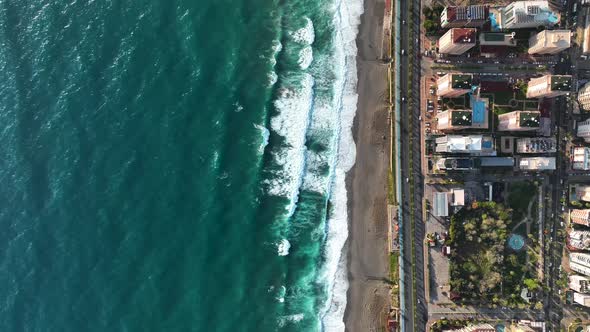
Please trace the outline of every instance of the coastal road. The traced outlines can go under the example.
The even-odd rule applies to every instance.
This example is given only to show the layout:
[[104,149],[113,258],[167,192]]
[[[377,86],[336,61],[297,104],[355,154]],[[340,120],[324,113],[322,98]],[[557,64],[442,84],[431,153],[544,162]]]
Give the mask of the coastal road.
[[398,1],[401,21],[400,28],[396,33],[400,38],[401,55],[400,68],[401,96],[402,100],[400,110],[401,144],[400,149],[401,167],[402,200],[400,205],[403,225],[403,235],[404,302],[403,319],[404,331],[425,331],[427,316],[424,285],[423,255],[424,223],[422,219],[423,178],[421,170],[421,137],[419,116],[420,112],[420,76],[421,72],[419,39],[420,33],[420,1]]

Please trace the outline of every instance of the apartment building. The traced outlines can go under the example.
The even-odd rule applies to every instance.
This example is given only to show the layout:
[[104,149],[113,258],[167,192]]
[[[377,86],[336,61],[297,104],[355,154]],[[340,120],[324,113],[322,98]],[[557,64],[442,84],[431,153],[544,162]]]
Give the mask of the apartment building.
[[572,230],[568,234],[567,244],[570,250],[590,250],[590,231]]
[[587,276],[575,275],[570,275],[568,279],[569,279],[569,288],[579,293],[590,293],[590,278],[586,277]]
[[445,33],[438,41],[438,52],[442,54],[460,55],[464,53],[476,45],[476,29],[472,28],[452,28]]
[[546,75],[536,78],[532,78],[528,83],[527,98],[543,98],[541,97],[549,98],[567,94],[571,91],[572,79],[571,75]]
[[577,170],[590,170],[590,148],[586,147],[578,146],[573,148],[572,147],[571,159],[572,165],[572,169]]
[[574,292],[573,297],[573,302],[588,307],[590,307],[590,294],[585,294]]
[[582,88],[578,90],[578,95],[577,97],[578,103],[581,109],[586,112],[590,112],[590,83],[586,83]]
[[556,151],[557,143],[555,138],[551,137],[525,137],[516,139],[516,149],[517,153],[522,154],[555,153]]
[[472,74],[462,74],[450,73],[440,77],[437,81],[437,92],[438,96],[449,98],[457,97],[470,92],[472,88],[473,76]]
[[539,171],[556,170],[556,157],[525,157],[519,159],[519,169],[525,171]]
[[576,200],[578,200],[586,202],[590,202],[590,186],[586,185],[575,185],[574,188],[575,192]]
[[548,27],[553,26],[559,23],[560,17],[558,13],[553,11],[549,6],[549,2],[545,0],[539,0],[537,1],[516,1],[511,3],[500,10],[498,19],[498,23],[502,29],[511,29],[534,28],[543,26]]
[[578,137],[583,138],[586,142],[590,142],[590,119],[580,122],[578,122],[577,135]]
[[449,6],[445,7],[441,14],[441,27],[444,28],[473,27],[481,27],[489,18],[489,7],[484,5],[472,5],[470,6]]
[[570,210],[570,221],[573,223],[590,227],[590,209],[574,209]]
[[477,135],[469,135],[465,136],[459,135],[447,135],[436,138],[435,143],[436,144],[435,151],[438,153],[457,153],[475,155],[495,155],[494,145],[494,141],[491,136]]
[[508,113],[502,114],[498,116],[499,123],[498,128],[499,131],[535,131],[539,129],[540,125],[540,111],[514,111]]
[[571,46],[571,30],[545,30],[535,34],[529,38],[529,45],[528,54],[555,54],[567,49]]
[[589,276],[590,278],[590,268],[584,265],[574,262],[570,261],[569,266],[570,264],[570,269],[585,276]]

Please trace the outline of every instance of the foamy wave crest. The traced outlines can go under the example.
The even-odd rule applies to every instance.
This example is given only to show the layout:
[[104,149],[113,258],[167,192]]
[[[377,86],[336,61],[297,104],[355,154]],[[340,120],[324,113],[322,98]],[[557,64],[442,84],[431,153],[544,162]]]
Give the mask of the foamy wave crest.
[[282,239],[277,245],[277,249],[279,257],[280,256],[286,256],[289,254],[289,250],[291,246],[289,241],[286,239]]
[[274,70],[275,65],[276,67],[278,53],[279,54],[280,53],[283,47],[280,41],[278,40],[273,40],[272,45],[272,56],[270,60],[273,70],[268,74],[269,80],[269,86],[270,86],[274,85],[277,81],[278,80],[278,76]]
[[296,323],[300,321],[304,318],[304,314],[302,313],[298,314],[296,314],[284,316],[279,317],[278,322],[279,327],[286,327],[284,326],[288,323]]
[[306,69],[310,66],[313,60],[313,51],[311,46],[307,46],[300,51],[299,56],[298,63],[301,69],[305,70]]
[[344,245],[348,236],[347,197],[345,178],[346,172],[354,165],[356,150],[351,130],[356,110],[358,96],[356,90],[357,83],[356,60],[357,50],[355,42],[360,22],[360,16],[363,11],[363,0],[339,0],[338,9],[334,22],[337,29],[335,41],[336,53],[336,60],[344,71],[343,75],[345,79],[341,82],[340,120],[338,154],[334,179],[330,198],[333,205],[332,213],[327,222],[327,240],[325,252],[325,263],[322,278],[328,285],[328,300],[320,318],[325,332],[343,331],[345,326],[343,321],[348,283],[346,269],[346,257],[342,255]]
[[281,147],[273,154],[275,161],[282,169],[274,172],[273,177],[266,182],[269,186],[268,192],[270,195],[286,197],[290,199],[290,204],[288,208],[290,215],[294,210],[305,167],[305,146],[306,134],[309,123],[309,116],[311,111],[313,100],[313,79],[311,75],[307,74],[303,74],[299,89],[287,88],[280,89],[280,96],[275,100],[274,105],[279,114],[271,118],[271,129],[277,134],[283,137],[285,141]]
[[[322,152],[317,152],[309,150],[306,155],[306,172],[302,186],[304,190],[312,191],[322,194],[328,194],[333,176],[325,174],[326,167],[332,171],[336,162],[337,146],[337,136],[339,129],[339,123],[338,119],[339,105],[332,105],[325,102],[314,102],[314,108],[308,133],[312,140],[323,146]],[[322,66],[323,62],[317,65]]]
[[269,87],[274,85],[278,80],[278,76],[273,69],[268,75],[268,79]]
[[337,168],[334,180],[331,198],[333,206],[333,212],[328,221],[327,236],[325,251],[326,262],[323,271],[322,278],[328,285],[328,302],[322,318],[322,323],[325,331],[344,331],[344,326],[343,317],[347,302],[346,293],[348,286],[348,282],[346,274],[346,256],[342,255],[344,245],[347,239],[348,235],[347,195],[345,183],[345,171]]
[[305,44],[310,45],[314,42],[315,37],[314,28],[312,20],[307,17],[305,17],[306,23],[304,27],[297,30],[291,33],[290,34],[294,41]]
[[267,128],[261,125],[255,124],[254,123],[254,127],[260,131],[262,136],[262,141],[259,147],[259,152],[262,153],[263,153],[265,148],[268,144],[269,140],[270,132]]
[[281,286],[277,296],[276,298],[279,303],[284,303],[285,300],[286,288],[285,286]]

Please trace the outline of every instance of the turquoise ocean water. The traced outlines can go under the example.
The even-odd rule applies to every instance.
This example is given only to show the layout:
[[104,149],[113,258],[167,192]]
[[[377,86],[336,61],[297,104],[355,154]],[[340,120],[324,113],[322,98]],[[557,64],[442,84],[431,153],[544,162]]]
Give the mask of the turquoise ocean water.
[[356,36],[362,0],[195,0],[79,1],[7,0],[0,4],[0,331],[300,331],[343,331],[342,315],[346,304],[345,255],[341,255],[347,234],[345,174],[355,159],[350,130],[356,106]]

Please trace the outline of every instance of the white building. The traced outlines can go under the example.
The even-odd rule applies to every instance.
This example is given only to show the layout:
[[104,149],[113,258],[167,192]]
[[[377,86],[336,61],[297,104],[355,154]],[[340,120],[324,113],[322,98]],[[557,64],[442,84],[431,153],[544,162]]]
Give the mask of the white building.
[[519,163],[519,169],[526,171],[533,170],[537,171],[554,170],[556,169],[556,157],[526,157],[524,158],[520,158]]
[[525,137],[516,139],[517,153],[524,153],[522,154],[531,153],[555,153],[557,144],[556,139],[552,137]]
[[571,230],[568,234],[568,243],[572,250],[590,250],[590,231]]
[[583,266],[590,267],[590,254],[584,253],[570,253],[569,256],[570,262],[572,262],[583,265]]
[[537,1],[517,1],[513,2],[501,9],[498,22],[502,29],[510,29],[535,28],[543,26],[548,27],[556,25],[560,19],[559,14],[551,10],[549,6],[549,2],[545,0],[539,0]]
[[435,139],[436,146],[435,151],[438,153],[465,153],[475,155],[495,155],[493,140],[492,136],[476,135],[470,135],[466,136],[456,135],[445,135]]
[[590,170],[590,148],[586,147],[578,146],[572,149],[572,154],[571,158],[572,164],[572,168],[575,170]]
[[570,275],[569,278],[569,287],[573,290],[580,293],[586,293],[590,292],[589,285],[590,287],[590,278],[586,277],[587,276],[575,275]]
[[584,201],[586,202],[590,202],[590,186],[586,185],[575,185],[574,187],[576,198],[576,200]]
[[573,302],[574,302],[587,307],[590,307],[590,294],[585,294],[574,292],[573,298]]
[[590,142],[590,119],[580,122],[578,122],[577,136],[583,138],[586,142]]
[[578,90],[577,100],[581,109],[586,112],[590,112],[590,83],[586,83],[582,88]]
[[540,32],[539,32],[530,37],[529,41],[529,45],[528,54],[555,54],[567,49],[571,46],[571,30],[545,30]]
[[590,276],[590,268],[581,264],[570,261],[570,269],[578,273],[582,274],[586,276]]

